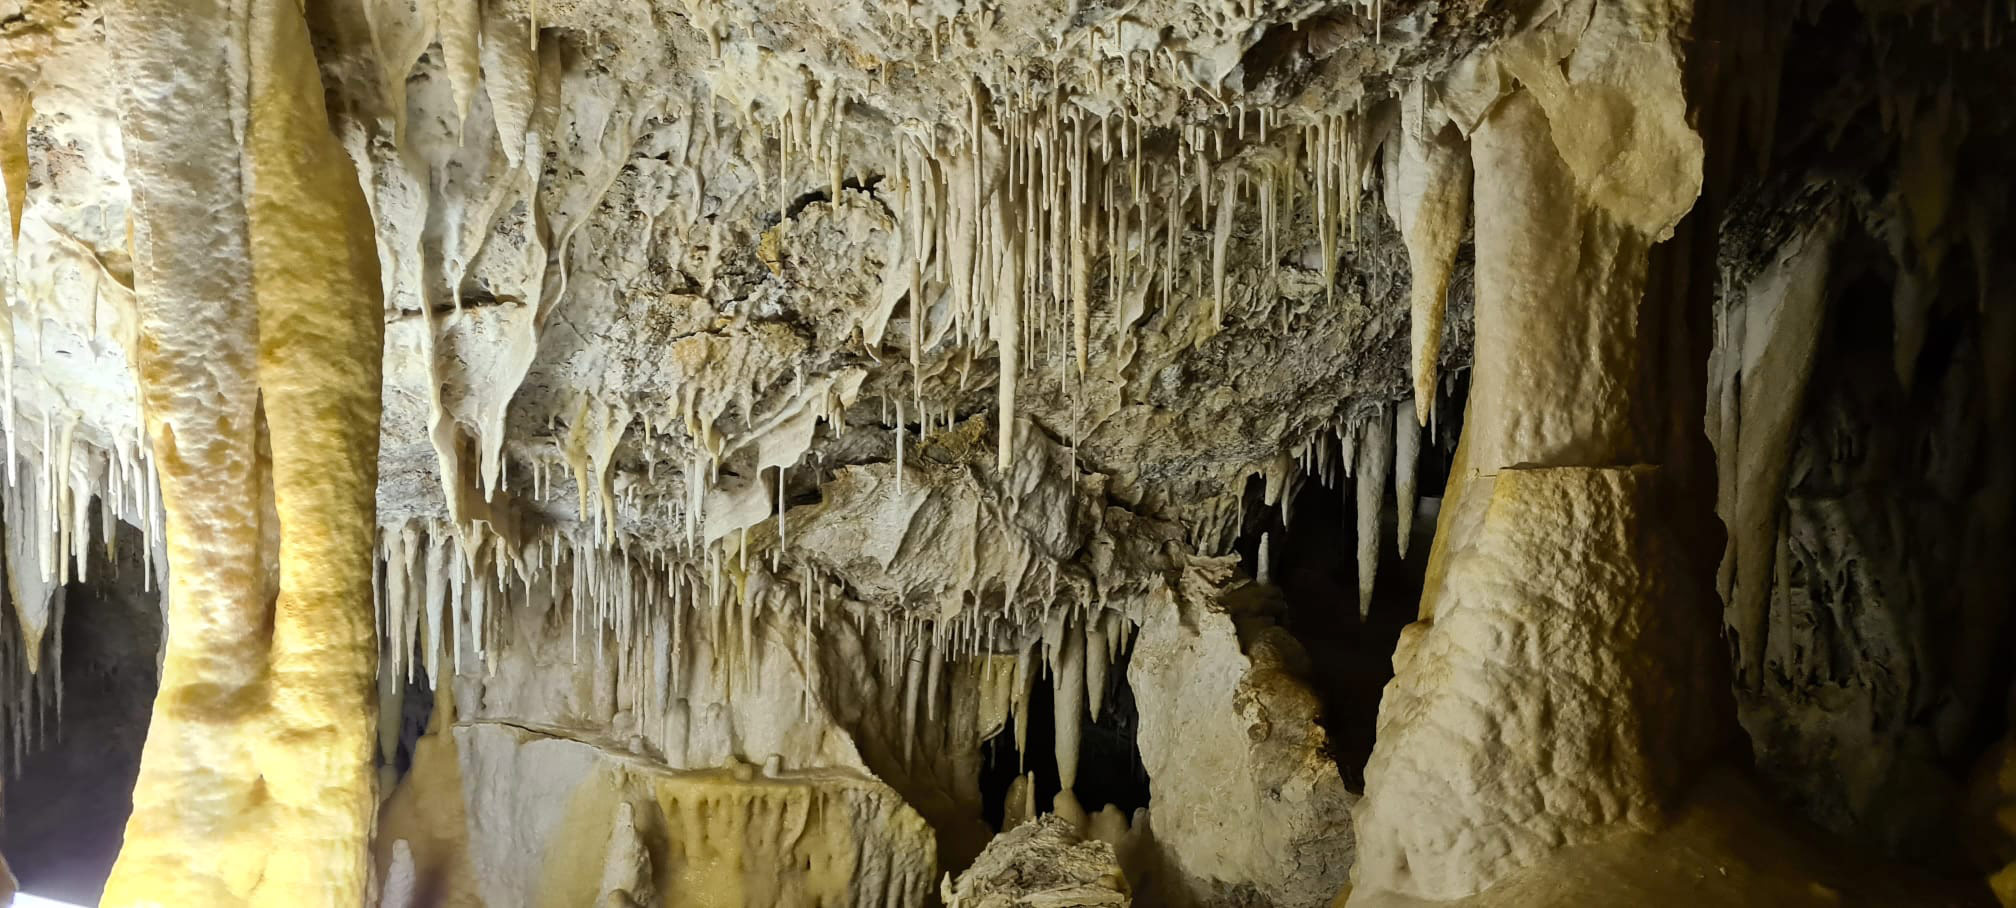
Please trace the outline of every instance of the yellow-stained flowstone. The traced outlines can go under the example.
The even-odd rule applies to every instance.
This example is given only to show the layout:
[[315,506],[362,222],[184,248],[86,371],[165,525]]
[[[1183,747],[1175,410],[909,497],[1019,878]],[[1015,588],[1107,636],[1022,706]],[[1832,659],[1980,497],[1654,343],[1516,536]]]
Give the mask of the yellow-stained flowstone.
[[361,189],[327,122],[320,79],[301,7],[287,0],[121,0],[106,12],[121,84],[121,118],[135,198],[134,250],[142,395],[166,519],[170,573],[167,652],[124,845],[103,905],[357,906],[368,896],[367,844],[376,802],[371,764],[375,659],[371,589],[382,320],[375,247]]

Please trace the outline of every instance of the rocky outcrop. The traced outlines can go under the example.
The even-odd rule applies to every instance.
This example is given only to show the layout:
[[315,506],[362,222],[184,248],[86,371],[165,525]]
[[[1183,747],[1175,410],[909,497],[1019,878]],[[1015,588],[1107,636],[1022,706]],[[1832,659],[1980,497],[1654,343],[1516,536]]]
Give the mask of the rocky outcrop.
[[1255,614],[1264,591],[1248,586],[1146,624],[1137,638],[1128,671],[1140,714],[1139,745],[1150,780],[1152,841],[1139,887],[1165,905],[1258,903],[1285,906],[1324,906],[1344,886],[1355,857],[1350,812],[1358,797],[1345,789],[1317,718],[1322,708],[1304,682],[1307,657],[1291,637]]
[[425,737],[409,783],[389,804],[380,837],[380,879],[414,881],[406,891],[388,885],[381,904],[497,904],[618,906],[667,904],[916,904],[930,887],[935,851],[930,829],[892,790],[864,775],[826,771],[793,773],[747,766],[724,770],[675,771],[585,743],[495,722],[463,720]]
[[1053,814],[1024,823],[995,838],[967,870],[955,880],[947,879],[940,896],[948,908],[1121,908],[1134,903],[1110,843],[1082,839],[1069,821]]

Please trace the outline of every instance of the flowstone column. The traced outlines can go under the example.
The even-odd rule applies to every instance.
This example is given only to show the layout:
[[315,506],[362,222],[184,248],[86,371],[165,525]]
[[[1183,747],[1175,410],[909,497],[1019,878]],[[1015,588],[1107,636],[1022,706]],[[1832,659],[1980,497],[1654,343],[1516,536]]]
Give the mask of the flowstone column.
[[1690,399],[1665,383],[1673,345],[1662,293],[1647,294],[1648,254],[1689,210],[1701,184],[1701,142],[1687,122],[1677,42],[1687,4],[1569,3],[1462,68],[1441,93],[1469,137],[1474,175],[1477,304],[1475,362],[1466,425],[1429,568],[1420,621],[1407,629],[1395,653],[1396,674],[1382,700],[1365,796],[1355,813],[1359,843],[1356,890],[1442,900],[1469,896],[1564,845],[1596,839],[1626,825],[1653,827],[1718,741],[1716,603],[1690,549],[1712,494],[1687,497],[1672,430]]
[[107,33],[121,83],[120,115],[136,210],[132,239],[140,317],[137,369],[166,521],[170,603],[165,658],[124,845],[103,898],[104,905],[357,906],[367,898],[367,843],[375,805],[371,767],[375,658],[371,582],[383,314],[371,227],[354,171],[328,128],[322,87],[301,6],[292,0],[119,0],[106,9]]

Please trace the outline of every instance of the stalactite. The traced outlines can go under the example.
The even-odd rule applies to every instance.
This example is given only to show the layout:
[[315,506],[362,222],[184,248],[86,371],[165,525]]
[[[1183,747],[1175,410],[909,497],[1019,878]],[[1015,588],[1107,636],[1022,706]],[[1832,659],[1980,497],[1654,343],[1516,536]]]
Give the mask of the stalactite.
[[1046,630],[1046,646],[1050,654],[1055,751],[1055,759],[1063,789],[1068,791],[1075,785],[1080,756],[1081,733],[1086,707],[1086,657],[1084,636],[1070,625],[1068,616],[1060,611],[1052,620],[1052,630]]
[[1034,662],[1034,644],[1017,651],[1014,674],[1012,711],[1013,717],[1013,740],[1018,757],[1018,772],[1026,766],[1028,718],[1028,711],[1036,673]]
[[1430,110],[1422,83],[1417,81],[1401,95],[1400,142],[1386,144],[1386,203],[1403,236],[1410,265],[1411,372],[1417,421],[1425,426],[1434,403],[1449,281],[1464,232],[1469,202],[1470,160],[1465,144],[1440,110]]
[[1393,468],[1397,525],[1396,533],[1398,555],[1404,559],[1408,553],[1417,501],[1416,483],[1422,427],[1406,423],[1404,416],[1409,409],[1414,409],[1404,400],[1399,406],[1400,412],[1396,417],[1394,426],[1395,454]]
[[1359,611],[1361,619],[1368,617],[1378,564],[1382,508],[1391,461],[1387,452],[1392,449],[1392,411],[1381,405],[1365,417],[1363,423],[1365,435],[1357,444],[1356,489],[1356,516],[1357,522],[1356,551],[1358,571]]
[[1000,248],[998,254],[1000,258],[993,289],[995,303],[991,318],[993,335],[1000,351],[1001,367],[998,396],[998,448],[997,469],[1006,472],[1014,461],[1016,387],[1020,371],[1019,338],[1023,314],[1021,297],[1022,267],[1021,242],[1011,231],[1001,209],[994,210],[993,232]]
[[1222,179],[1223,187],[1213,234],[1212,248],[1213,324],[1222,324],[1226,300],[1226,258],[1231,236],[1231,229],[1236,215],[1237,195],[1237,182],[1228,174]]
[[1112,654],[1103,620],[1106,613],[1102,614],[1083,623],[1084,642],[1083,647],[1084,671],[1087,709],[1086,718],[1095,722],[1100,718],[1104,704],[1109,666]]

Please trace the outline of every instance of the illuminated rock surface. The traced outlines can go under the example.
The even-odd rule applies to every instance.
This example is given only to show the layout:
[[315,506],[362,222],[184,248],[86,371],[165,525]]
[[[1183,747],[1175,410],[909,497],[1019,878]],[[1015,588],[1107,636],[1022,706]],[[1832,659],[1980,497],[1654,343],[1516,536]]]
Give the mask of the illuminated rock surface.
[[2016,309],[2008,295],[2010,10],[1961,0],[1824,0],[1787,9],[1719,0],[1346,0],[1302,3],[797,0],[0,0],[0,274],[5,494],[0,496],[0,764],[8,773],[0,852],[26,892],[111,905],[780,905],[1979,904],[2016,899],[2010,762],[2016,483]]

